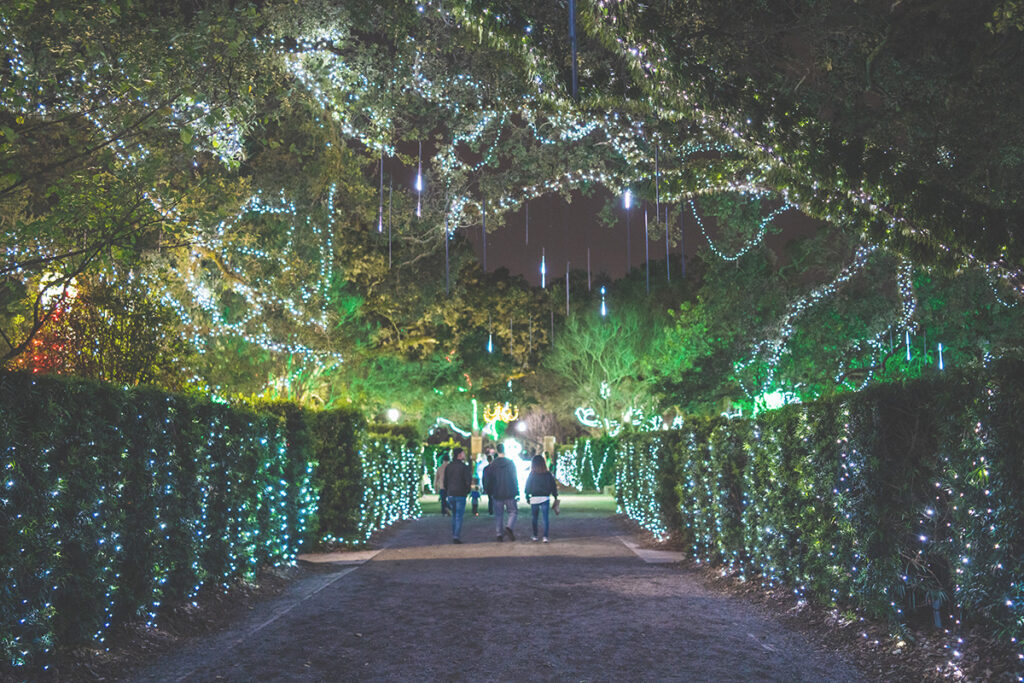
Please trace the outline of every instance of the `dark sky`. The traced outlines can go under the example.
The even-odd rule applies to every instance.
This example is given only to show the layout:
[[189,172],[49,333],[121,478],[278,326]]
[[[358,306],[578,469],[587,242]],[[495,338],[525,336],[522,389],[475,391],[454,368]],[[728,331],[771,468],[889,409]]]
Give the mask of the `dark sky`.
[[[617,222],[611,229],[599,222],[596,215],[610,195],[606,192],[599,192],[588,198],[578,198],[570,205],[559,196],[546,196],[529,202],[529,243],[526,242],[525,213],[522,209],[506,216],[505,226],[487,234],[487,265],[489,272],[505,265],[513,275],[523,275],[531,285],[541,284],[540,267],[542,247],[546,255],[548,283],[565,275],[567,260],[573,269],[586,270],[588,246],[592,274],[606,273],[615,280],[626,274],[626,214],[620,196],[615,199]],[[776,219],[781,233],[767,238],[769,246],[781,254],[784,245],[795,237],[811,234],[820,223],[790,210]],[[647,258],[644,249],[644,205],[634,199],[630,221],[631,249],[629,262],[634,268],[643,266]],[[709,247],[688,207],[683,213],[685,251],[688,261],[699,251]],[[464,229],[475,249],[478,259],[483,263],[483,243],[481,229],[479,224]],[[664,237],[649,243],[651,261],[662,261],[666,258]],[[670,262],[673,278],[680,274],[680,247],[675,243],[670,249]],[[713,236],[716,231],[714,219],[704,216],[703,221]],[[655,205],[652,201],[647,207],[649,221],[653,226]],[[678,213],[673,224],[673,235],[678,235]],[[665,277],[664,268],[658,268],[657,277]]]
[[[591,272],[595,276],[603,271],[614,279],[625,275],[627,262],[626,215],[619,197],[616,201],[618,223],[610,228],[599,222],[596,215],[610,196],[606,193],[596,193],[592,197],[576,199],[569,205],[559,196],[548,196],[529,201],[529,243],[526,242],[525,210],[506,216],[505,227],[487,234],[487,265],[489,271],[505,265],[512,274],[522,274],[532,286],[541,284],[540,267],[542,248],[546,257],[548,282],[564,277],[568,260],[572,269],[586,271],[588,247],[590,251]],[[630,264],[634,267],[642,266],[646,259],[644,248],[644,209],[634,200],[630,220]],[[697,246],[698,232],[690,217],[685,229],[685,247],[688,258]],[[483,243],[480,225],[469,228],[467,233],[476,250],[478,259],[483,260]],[[664,238],[649,244],[651,261],[665,260]],[[670,255],[672,271],[678,274],[680,266],[680,250],[678,244],[671,247]],[[648,220],[653,226],[655,207],[653,203],[648,207]]]
[[[574,194],[572,204],[555,194],[529,200],[529,241],[526,240],[526,212],[522,209],[506,215],[504,227],[495,230],[492,222],[487,237],[487,268],[490,272],[504,265],[514,275],[521,275],[533,286],[541,285],[540,267],[542,248],[546,256],[548,284],[565,276],[567,260],[572,269],[586,271],[589,247],[591,272],[594,277],[603,272],[615,280],[627,273],[626,215],[621,195],[613,198],[617,223],[609,228],[597,220],[597,215],[611,196],[608,190],[599,187],[590,197]],[[767,238],[767,244],[782,256],[784,245],[794,237],[811,234],[820,223],[790,210],[775,220],[782,233]],[[644,247],[644,203],[634,198],[630,214],[630,264],[633,268],[642,267],[647,259]],[[683,211],[684,244],[687,261],[709,246],[687,206]],[[386,159],[386,173],[393,176],[396,183],[407,181],[411,184],[415,176],[415,166],[404,166],[396,159]],[[473,245],[478,259],[483,264],[483,244],[481,226],[477,224],[461,229]],[[665,244],[663,237],[648,244],[650,261],[664,262]],[[669,260],[673,277],[679,276],[681,264],[679,244],[671,244]],[[718,232],[713,218],[701,216],[712,237]],[[415,160],[418,148],[407,143],[401,151]],[[654,224],[655,202],[647,202],[648,222]],[[673,218],[672,235],[678,236],[679,216]],[[425,145],[423,151],[425,163],[434,150]],[[657,277],[665,277],[664,268],[658,268]]]

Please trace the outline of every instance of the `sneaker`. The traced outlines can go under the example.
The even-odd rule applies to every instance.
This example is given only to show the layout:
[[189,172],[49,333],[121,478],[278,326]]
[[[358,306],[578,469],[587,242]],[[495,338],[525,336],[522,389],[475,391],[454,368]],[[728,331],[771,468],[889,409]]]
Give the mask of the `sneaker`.
[[503,537],[500,535],[498,535],[496,539],[497,542],[501,542],[503,541]]
[[543,543],[549,543],[549,539],[547,537],[543,537]]
[[510,527],[505,527],[505,532],[508,534],[511,541],[515,541],[515,535],[513,531]]
[[462,543],[460,539],[458,538],[454,538],[453,541],[454,544],[460,544]]
[[534,542],[538,541],[538,537],[536,536],[532,536],[531,540]]

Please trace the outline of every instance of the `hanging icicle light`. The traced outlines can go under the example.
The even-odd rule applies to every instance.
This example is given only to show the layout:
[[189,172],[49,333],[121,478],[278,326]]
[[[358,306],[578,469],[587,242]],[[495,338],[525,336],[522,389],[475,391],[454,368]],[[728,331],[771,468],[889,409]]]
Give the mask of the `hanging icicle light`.
[[601,316],[604,317],[607,315],[606,294],[606,287],[602,286],[600,291],[601,295]]
[[631,257],[631,220],[630,222],[631,214],[630,210],[632,202],[632,197],[630,189],[626,189],[623,200],[624,206],[626,210],[626,269],[627,275],[631,269],[632,262]]
[[650,294],[650,258],[649,249],[650,245],[649,236],[648,215],[646,202],[644,205],[644,222],[645,244],[645,257],[646,279],[646,293]]
[[421,197],[423,189],[422,168],[422,142],[418,142],[418,157],[417,172],[415,182],[415,189],[417,193],[416,218],[421,218]]
[[575,0],[569,0],[569,37],[571,49],[571,95],[573,100],[578,100],[578,70],[577,47],[577,38],[575,26],[575,21],[576,9]]
[[911,360],[911,356],[910,339],[909,330],[905,331],[906,355],[906,359],[908,362]]
[[392,266],[392,220],[393,198],[393,188],[394,180],[393,175],[389,177],[388,206],[388,242],[389,270]]
[[659,157],[659,146],[657,142],[655,144],[655,179],[656,201],[656,212],[655,223],[657,224],[660,219],[660,180]]
[[384,212],[384,170],[383,166],[384,162],[384,150],[382,146],[379,164],[379,200],[378,223],[378,232],[383,234]]
[[529,241],[529,206],[528,201],[524,200],[525,220],[525,243],[528,247]]
[[685,236],[684,232],[685,226],[685,212],[680,208],[680,251],[681,277],[686,278],[686,265],[685,242]]
[[588,292],[592,290],[591,271],[591,250],[589,246],[587,248],[587,274]]
[[486,199],[482,199],[481,206],[482,237],[483,259],[483,271],[487,273],[487,240],[486,217],[486,210],[487,208]]
[[938,347],[938,367],[940,371],[944,370],[943,351],[943,344],[939,342]]
[[664,218],[665,239],[666,259],[666,281],[671,282],[670,254],[669,231],[669,224],[668,220],[669,212],[669,208],[666,204]]
[[566,294],[566,316],[569,317],[570,295],[570,284],[569,280],[570,274],[570,263],[571,262],[567,261],[566,266],[565,278]]
[[545,251],[542,246],[542,256],[540,268],[541,280],[542,289],[546,288],[546,272]]

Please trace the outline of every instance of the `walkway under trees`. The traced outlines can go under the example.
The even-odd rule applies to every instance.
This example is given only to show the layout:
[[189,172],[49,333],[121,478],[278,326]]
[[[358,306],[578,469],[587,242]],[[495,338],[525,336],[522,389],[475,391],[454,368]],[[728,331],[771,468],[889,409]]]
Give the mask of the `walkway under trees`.
[[294,584],[280,597],[256,606],[243,621],[214,636],[199,639],[137,673],[135,680],[617,680],[704,680],[853,681],[867,678],[841,657],[821,650],[801,635],[738,600],[705,588],[699,575],[673,564],[650,563],[629,547],[638,539],[615,518],[602,513],[573,510],[571,502],[563,516],[552,519],[552,543],[531,543],[528,516],[519,517],[516,542],[495,542],[491,516],[467,517],[461,546],[451,544],[449,519],[433,515],[400,526],[388,535],[380,552],[337,555]]

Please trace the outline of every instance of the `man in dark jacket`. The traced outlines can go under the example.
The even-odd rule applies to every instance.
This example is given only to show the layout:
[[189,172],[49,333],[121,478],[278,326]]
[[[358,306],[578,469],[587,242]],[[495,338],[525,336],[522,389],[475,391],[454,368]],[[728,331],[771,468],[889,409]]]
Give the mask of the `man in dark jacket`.
[[471,490],[472,482],[471,470],[465,461],[465,451],[461,448],[455,448],[453,453],[454,459],[445,469],[443,474],[445,490],[448,496],[448,503],[453,518],[452,523],[453,543],[461,544],[460,535],[466,503],[466,498]]
[[[504,444],[497,445],[498,457],[483,470],[483,484],[485,492],[494,504],[494,512],[496,523],[497,541],[503,541],[503,537],[506,533],[511,540],[515,541],[515,535],[513,530],[517,516],[517,502],[519,491],[518,479],[514,463],[504,455]],[[507,524],[504,519],[506,509],[508,513],[508,519]]]

